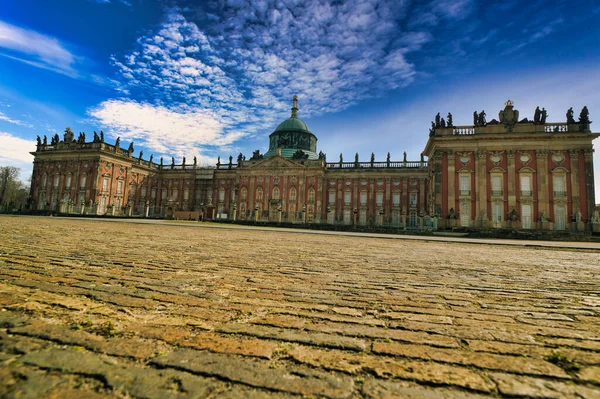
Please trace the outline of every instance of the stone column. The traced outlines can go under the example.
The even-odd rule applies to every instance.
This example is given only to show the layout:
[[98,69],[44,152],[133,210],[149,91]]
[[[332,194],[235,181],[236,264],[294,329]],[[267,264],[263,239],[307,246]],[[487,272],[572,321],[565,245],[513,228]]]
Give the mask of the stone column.
[[[516,209],[516,182],[515,159],[515,151],[506,151],[507,161],[507,185],[508,193],[507,191],[508,207],[508,213],[512,212],[513,209]],[[503,218],[506,218],[506,215],[503,215]]]
[[[585,222],[587,226],[591,226],[590,220],[593,214],[594,216],[595,200],[594,174],[593,163],[593,148],[586,148],[584,151],[585,175],[586,189],[586,212],[582,211]],[[589,228],[586,230],[590,230]]]
[[484,151],[479,151],[475,153],[476,171],[475,179],[476,201],[476,217],[474,223],[475,226],[484,227],[487,220],[487,180],[486,165],[487,153]]
[[[536,161],[537,167],[535,176],[536,176],[538,184],[537,196],[538,212],[537,214],[532,215],[532,222],[537,224],[538,220],[542,214],[548,215],[550,214],[549,209],[550,204],[549,201],[550,199],[548,194],[549,184],[548,180],[550,176],[548,168],[548,150],[536,150]],[[539,228],[542,228],[541,223]]]
[[570,150],[569,152],[571,176],[571,204],[572,204],[570,212],[567,216],[568,223],[571,228],[574,229],[577,227],[572,224],[572,218],[580,209],[580,197],[579,176],[580,172],[579,167],[579,150]]
[[419,204],[420,206],[418,210],[419,216],[421,213],[422,208],[426,213],[427,209],[427,205],[425,199],[425,178],[420,177],[419,180]]
[[[457,211],[456,206],[456,201],[455,197],[456,189],[456,182],[455,159],[455,154],[450,152],[448,154],[448,167],[447,172],[448,192],[448,196],[447,201],[448,213],[453,207],[455,212]],[[447,214],[442,216],[447,217]]]

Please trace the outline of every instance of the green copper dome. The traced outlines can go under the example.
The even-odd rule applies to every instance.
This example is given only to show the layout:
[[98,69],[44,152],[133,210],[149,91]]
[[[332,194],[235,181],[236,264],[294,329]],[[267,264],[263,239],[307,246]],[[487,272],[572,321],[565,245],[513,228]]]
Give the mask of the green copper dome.
[[309,132],[308,126],[300,119],[296,116],[293,116],[278,125],[274,132],[287,131],[305,131]]
[[265,153],[265,157],[269,157],[276,154],[278,148],[281,149],[281,156],[291,159],[296,152],[300,150],[309,157],[306,159],[319,159],[316,150],[316,146],[317,138],[309,129],[307,125],[298,117],[298,103],[297,96],[294,96],[291,117],[279,124],[270,136],[269,150]]

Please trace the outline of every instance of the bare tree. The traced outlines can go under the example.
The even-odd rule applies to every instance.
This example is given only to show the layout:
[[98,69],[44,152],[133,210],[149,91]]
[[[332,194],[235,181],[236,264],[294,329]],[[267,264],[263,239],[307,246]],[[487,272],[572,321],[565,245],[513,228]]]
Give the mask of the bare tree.
[[5,210],[9,207],[18,208],[24,206],[27,199],[28,193],[25,184],[19,180],[20,168],[9,166],[0,166],[0,208]]

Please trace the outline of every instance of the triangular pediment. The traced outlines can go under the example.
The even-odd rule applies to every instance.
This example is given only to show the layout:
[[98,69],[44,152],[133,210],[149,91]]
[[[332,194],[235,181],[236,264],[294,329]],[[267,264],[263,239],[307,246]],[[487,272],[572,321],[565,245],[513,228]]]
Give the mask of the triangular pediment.
[[249,167],[253,169],[260,168],[272,169],[291,168],[305,168],[306,166],[301,164],[301,163],[290,160],[278,155],[274,155],[274,156],[267,158],[255,163]]

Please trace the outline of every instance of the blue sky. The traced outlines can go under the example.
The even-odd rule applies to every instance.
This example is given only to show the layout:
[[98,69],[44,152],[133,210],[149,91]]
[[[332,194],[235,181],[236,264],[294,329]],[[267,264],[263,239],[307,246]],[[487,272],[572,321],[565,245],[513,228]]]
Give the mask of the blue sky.
[[[431,119],[437,113],[453,112],[455,124],[471,124],[473,111],[484,109],[491,120],[510,97],[523,117],[532,118],[536,105],[547,108],[550,122],[564,122],[566,109],[588,106],[592,120],[600,118],[600,3],[594,0],[568,1],[513,1],[437,0],[417,1],[353,0],[347,1],[291,0],[150,1],[144,0],[9,0],[0,10],[0,165],[21,166],[25,178],[30,172],[35,136],[61,134],[67,125],[91,139],[94,130],[104,130],[109,141],[119,136],[125,145],[132,139],[146,157],[198,157],[201,164],[215,164],[216,158],[267,150],[269,133],[288,116],[293,93],[299,96],[300,116],[318,137],[318,148],[335,160],[341,151],[348,160],[357,152],[366,161],[372,152],[382,161],[388,151],[398,160],[406,150],[410,159],[417,159],[426,142]],[[598,151],[595,155],[597,200],[600,200],[600,160]]]

